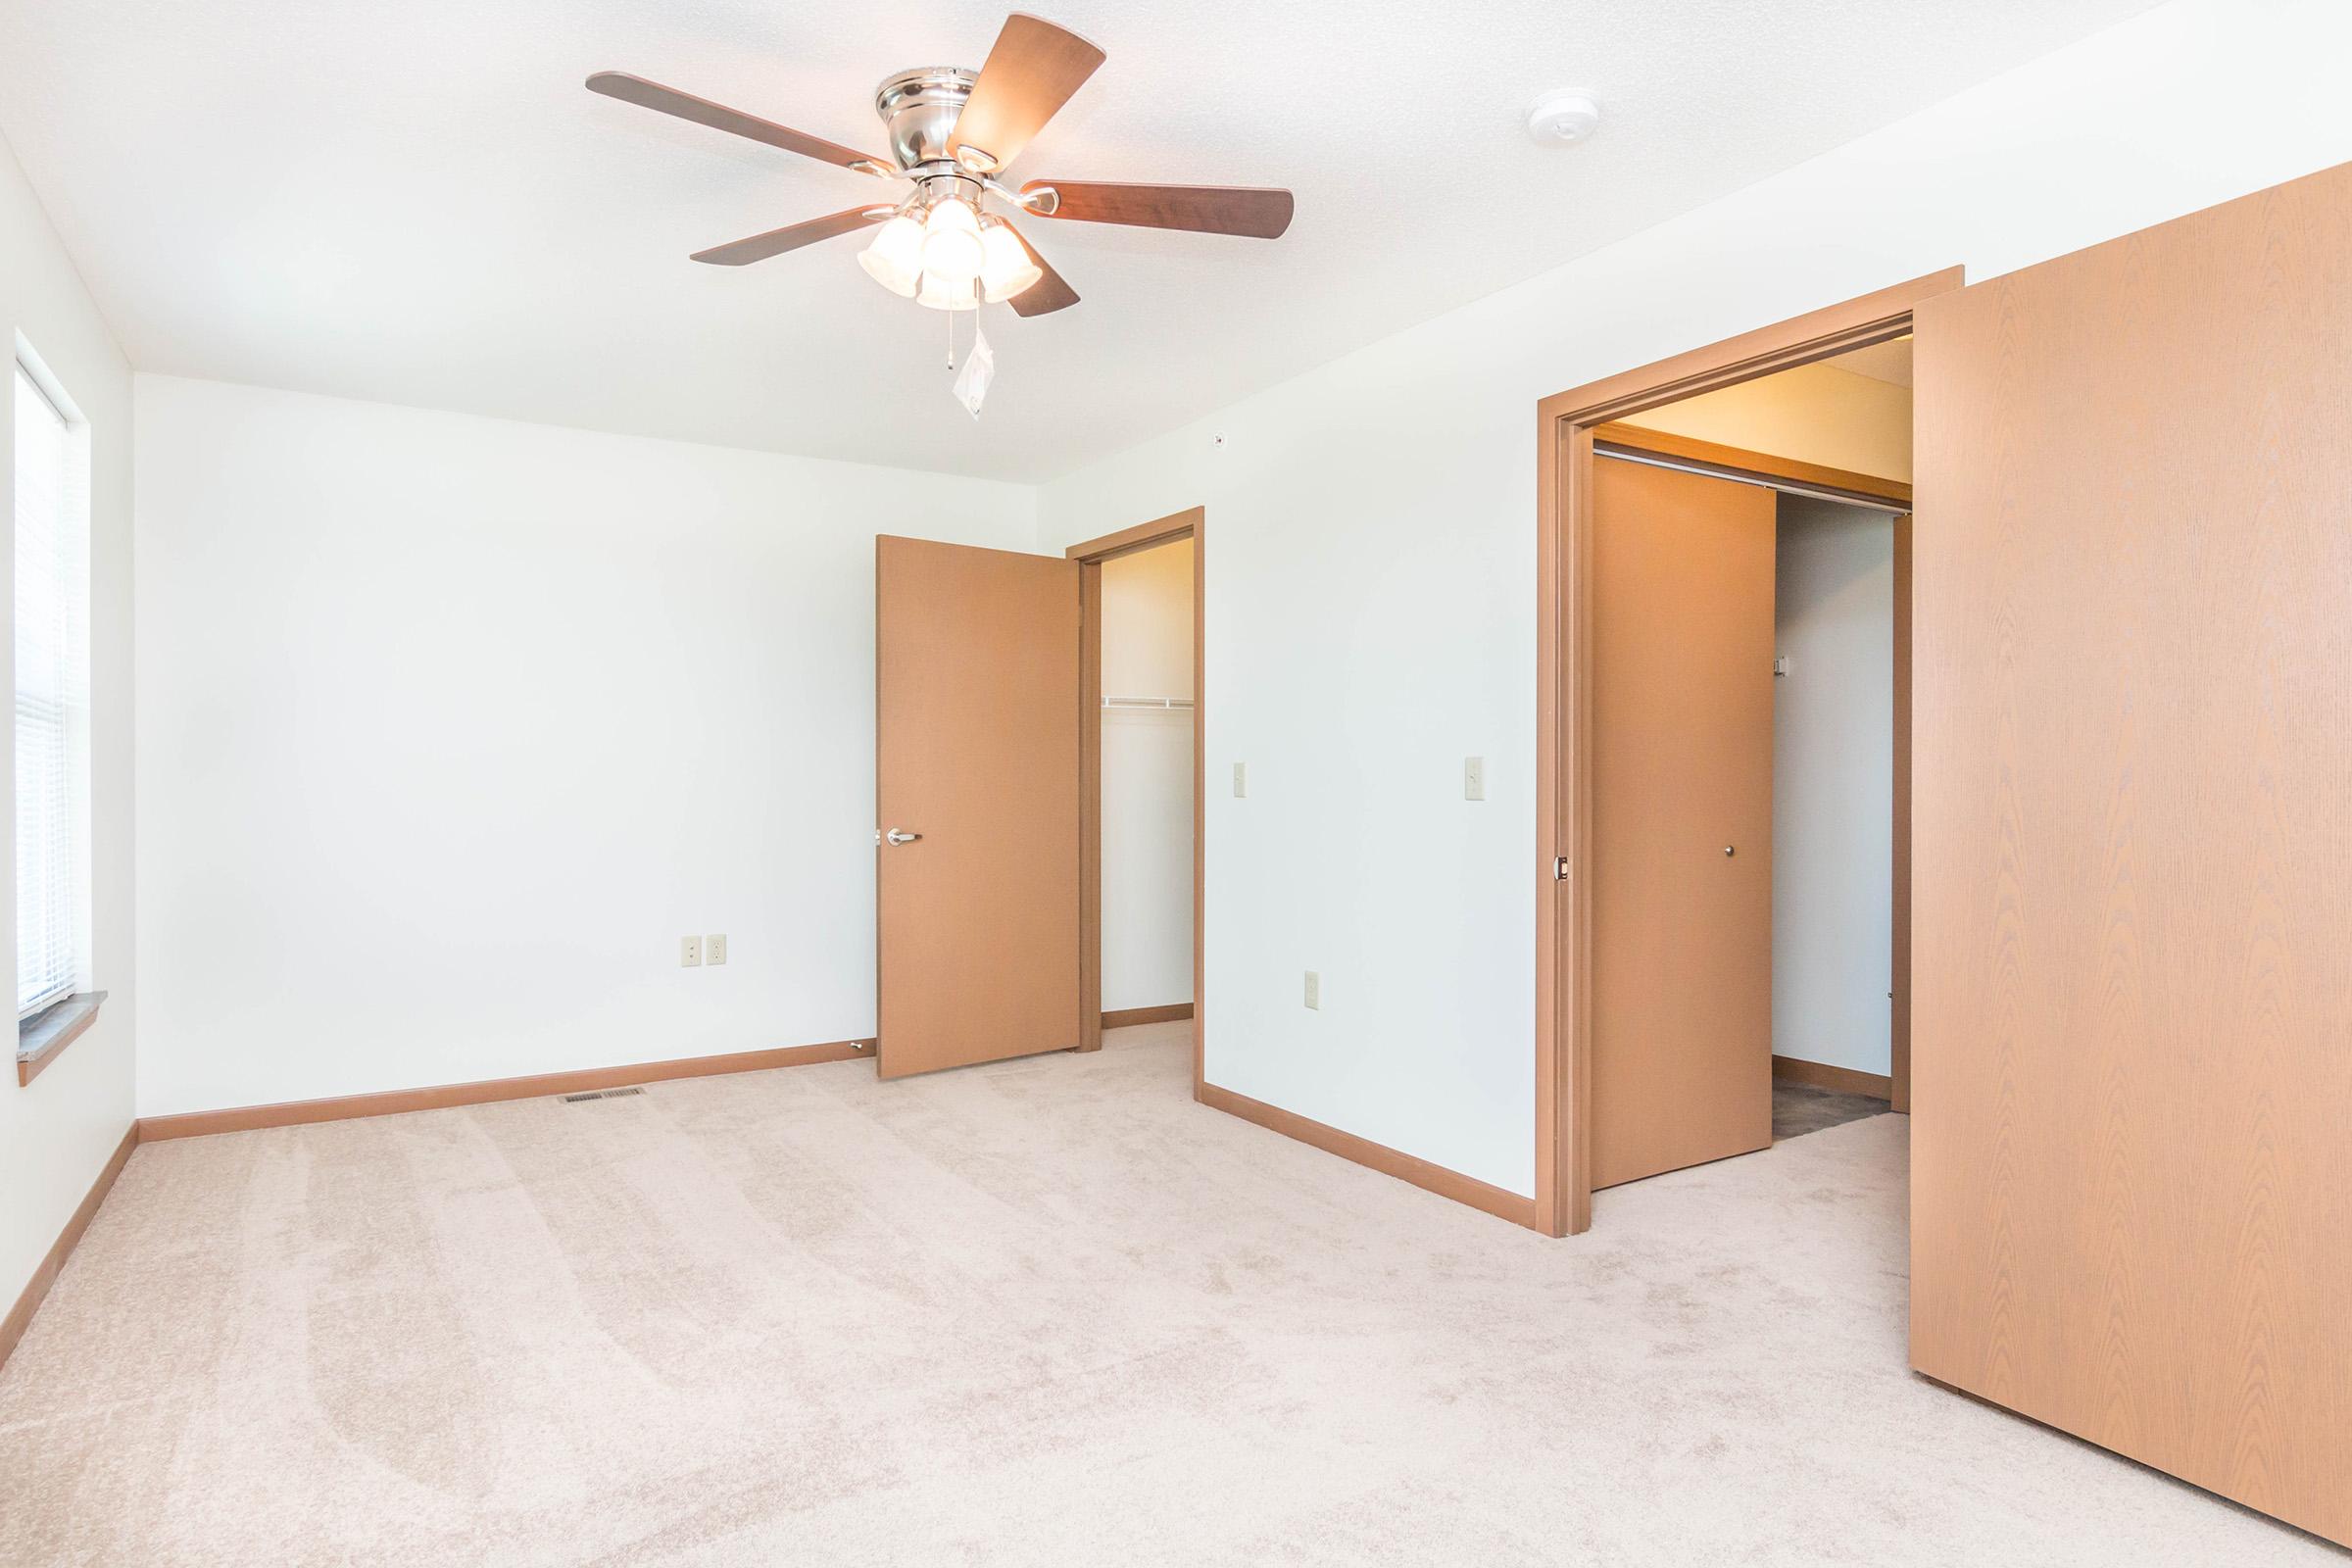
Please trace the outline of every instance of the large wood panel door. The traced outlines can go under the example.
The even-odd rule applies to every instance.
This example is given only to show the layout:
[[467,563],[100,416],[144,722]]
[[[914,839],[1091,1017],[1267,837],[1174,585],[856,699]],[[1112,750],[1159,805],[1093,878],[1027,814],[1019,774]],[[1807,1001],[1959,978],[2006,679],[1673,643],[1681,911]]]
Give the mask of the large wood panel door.
[[1766,1148],[1771,1142],[1771,864],[1776,501],[1768,488],[1602,457],[1593,461],[1591,1157],[1594,1188]]
[[1912,1362],[1921,1371],[2321,1534],[2352,1544],[2352,170],[2344,168],[1926,303],[1917,312],[1914,757]]
[[1079,566],[1064,560],[891,537],[877,539],[877,745],[879,995],[878,1070],[883,1078],[1074,1047],[1081,1043],[1080,620]]

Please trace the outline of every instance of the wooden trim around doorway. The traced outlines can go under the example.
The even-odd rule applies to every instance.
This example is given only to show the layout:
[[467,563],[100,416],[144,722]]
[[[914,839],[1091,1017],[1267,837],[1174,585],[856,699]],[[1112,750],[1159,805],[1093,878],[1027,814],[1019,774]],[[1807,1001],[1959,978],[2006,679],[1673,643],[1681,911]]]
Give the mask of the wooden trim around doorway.
[[1963,271],[1955,267],[1545,398],[1539,403],[1539,592],[1536,1056],[1536,1228],[1557,1235],[1580,1233],[1591,1226],[1590,1116],[1591,926],[1591,826],[1592,716],[1591,494],[1595,431],[1642,411],[1904,335],[1919,303],[1963,287]]
[[1205,511],[1196,507],[1068,547],[1063,557],[1081,564],[1081,1051],[1101,1050],[1102,1030],[1114,1026],[1101,1009],[1101,566],[1104,562],[1188,538],[1194,543],[1193,618],[1194,690],[1193,744],[1194,757],[1193,999],[1193,1098],[1201,1101],[1204,1084],[1204,786],[1205,772],[1204,593]]

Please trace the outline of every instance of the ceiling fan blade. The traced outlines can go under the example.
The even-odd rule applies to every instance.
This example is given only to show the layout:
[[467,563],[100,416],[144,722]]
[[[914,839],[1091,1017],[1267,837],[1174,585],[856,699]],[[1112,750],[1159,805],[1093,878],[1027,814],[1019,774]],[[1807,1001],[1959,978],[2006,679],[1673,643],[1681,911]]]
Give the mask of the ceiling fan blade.
[[1080,297],[1017,229],[1007,222],[1007,227],[1021,244],[1031,262],[1041,270],[1043,276],[1008,302],[1017,315],[1027,318],[1050,314],[1079,303]]
[[887,205],[848,210],[694,253],[691,260],[720,266],[743,266],[880,222],[891,216],[893,209]]
[[1050,186],[1059,200],[1050,209],[1031,209],[1035,215],[1067,220],[1265,238],[1280,238],[1293,219],[1295,203],[1291,191],[1271,188],[1214,187],[1049,180],[1031,180],[1022,187],[1024,197]]
[[970,166],[992,172],[1008,166],[1104,60],[1104,52],[1075,34],[1031,15],[1015,13],[1007,19],[954,127],[950,151]]
[[863,172],[895,173],[889,164],[855,150],[629,74],[603,71],[586,78],[586,86],[592,91],[760,142],[790,152]]

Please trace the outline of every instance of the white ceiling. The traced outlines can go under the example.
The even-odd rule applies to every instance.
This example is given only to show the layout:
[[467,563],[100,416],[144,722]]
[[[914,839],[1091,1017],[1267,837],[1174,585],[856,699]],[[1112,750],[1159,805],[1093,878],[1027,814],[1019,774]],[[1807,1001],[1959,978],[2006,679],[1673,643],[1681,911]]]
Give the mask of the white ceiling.
[[[985,311],[1000,368],[980,424],[950,399],[943,320],[866,280],[848,238],[736,270],[689,264],[688,251],[872,199],[873,181],[585,92],[581,78],[606,67],[644,74],[836,140],[883,151],[871,91],[893,70],[983,61],[1004,11],[973,0],[0,0],[0,125],[139,368],[615,430],[1025,480],[1044,479],[1781,170],[2153,4],[2150,0],[1482,0],[1472,8],[1359,0],[1046,0],[1048,16],[1102,45],[1109,61],[1014,168],[1015,175],[1292,186],[1299,206],[1290,236],[1276,243],[1032,220],[1026,227],[1084,302],[1035,321]],[[1578,148],[1538,148],[1521,128],[1526,104],[1558,85],[1591,89],[1607,113],[1600,134]]]

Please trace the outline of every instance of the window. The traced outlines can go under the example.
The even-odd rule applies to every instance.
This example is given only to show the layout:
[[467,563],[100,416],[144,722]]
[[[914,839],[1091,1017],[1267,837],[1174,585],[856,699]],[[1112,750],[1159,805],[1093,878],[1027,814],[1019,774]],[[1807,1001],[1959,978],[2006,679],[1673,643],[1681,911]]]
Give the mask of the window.
[[20,358],[14,376],[14,479],[17,998],[20,1021],[74,994],[83,983],[88,910],[86,889],[88,599],[87,430],[50,379]]

